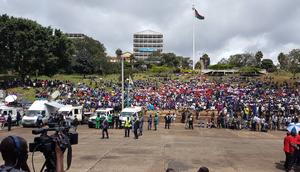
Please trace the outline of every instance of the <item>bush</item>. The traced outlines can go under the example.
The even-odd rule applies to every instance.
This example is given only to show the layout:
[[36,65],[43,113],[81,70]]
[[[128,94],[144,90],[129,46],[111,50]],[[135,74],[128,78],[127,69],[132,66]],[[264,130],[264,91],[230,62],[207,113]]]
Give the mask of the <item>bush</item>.
[[247,66],[248,67],[243,67],[239,69],[239,72],[242,73],[259,73],[260,69],[255,67]]
[[193,73],[193,70],[189,69],[181,69],[181,73]]

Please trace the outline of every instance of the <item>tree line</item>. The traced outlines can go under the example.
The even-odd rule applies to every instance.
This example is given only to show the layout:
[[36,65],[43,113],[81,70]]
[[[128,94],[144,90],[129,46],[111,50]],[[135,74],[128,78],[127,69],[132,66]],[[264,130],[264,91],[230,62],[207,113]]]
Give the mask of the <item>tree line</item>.
[[5,15],[1,15],[0,18],[0,73],[6,73],[10,72],[17,75],[22,78],[26,76],[43,75],[52,76],[58,73],[68,73],[91,74],[96,73],[100,74],[115,73],[119,71],[117,64],[110,63],[107,57],[106,50],[103,44],[89,37],[85,37],[82,39],[69,39],[62,31],[48,27],[44,27],[36,22],[28,19],[12,17]]
[[258,69],[266,69],[268,73],[269,72],[274,72],[280,69],[280,70],[284,70],[290,72],[295,76],[295,74],[300,72],[300,49],[295,49],[288,53],[289,54],[280,53],[277,58],[279,63],[277,66],[274,64],[272,59],[264,58],[263,52],[259,51],[254,54],[250,53],[245,53],[232,55],[228,58],[222,58],[216,65],[212,65],[208,67],[211,69],[226,69],[250,67]]

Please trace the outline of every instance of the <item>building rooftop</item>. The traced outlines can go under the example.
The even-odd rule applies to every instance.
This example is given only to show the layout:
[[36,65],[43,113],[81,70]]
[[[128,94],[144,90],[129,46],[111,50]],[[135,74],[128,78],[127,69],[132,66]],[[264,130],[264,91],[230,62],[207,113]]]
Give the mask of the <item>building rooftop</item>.
[[144,34],[149,35],[154,34],[161,35],[163,34],[152,30],[145,30],[140,32],[139,32],[133,34],[139,35],[139,34],[143,35],[141,34],[146,35]]

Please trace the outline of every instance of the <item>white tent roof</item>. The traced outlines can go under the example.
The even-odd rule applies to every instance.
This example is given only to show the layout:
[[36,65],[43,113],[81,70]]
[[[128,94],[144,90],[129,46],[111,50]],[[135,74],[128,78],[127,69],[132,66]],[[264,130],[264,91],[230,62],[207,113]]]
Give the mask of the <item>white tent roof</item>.
[[44,104],[58,109],[64,106],[64,105],[54,101],[50,101],[52,102],[47,102]]
[[46,100],[36,100],[38,101],[34,101],[32,105],[30,106],[28,110],[31,111],[41,111],[46,109],[45,104],[45,103],[49,102]]

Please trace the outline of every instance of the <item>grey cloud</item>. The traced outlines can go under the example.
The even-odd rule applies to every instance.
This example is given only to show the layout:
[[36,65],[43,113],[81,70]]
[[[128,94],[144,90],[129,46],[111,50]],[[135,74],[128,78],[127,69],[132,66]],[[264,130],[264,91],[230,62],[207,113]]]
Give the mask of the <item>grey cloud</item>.
[[[165,37],[165,52],[173,52],[185,56],[192,56],[192,31],[193,13],[191,9],[193,0],[78,0],[65,0],[55,1],[45,0],[41,1],[37,0],[0,0],[0,13],[6,13],[9,15],[28,18],[35,20],[43,25],[56,27],[66,32],[81,32],[90,36],[104,43],[108,51],[108,54],[113,55],[116,48],[120,48],[126,51],[132,51],[132,34],[143,29],[152,29],[163,33]],[[295,0],[203,0],[201,1],[196,1],[196,7],[200,13],[204,15],[206,19],[202,21],[196,20],[196,42],[197,56],[207,53],[212,57],[212,61],[216,62],[223,57],[227,57],[232,53],[238,53],[248,51],[254,53],[259,50],[263,51],[266,57],[276,59],[279,52],[287,52],[291,48],[300,48],[300,36],[298,33],[300,29],[300,1]]]

